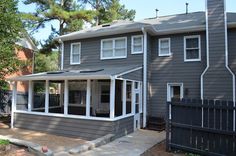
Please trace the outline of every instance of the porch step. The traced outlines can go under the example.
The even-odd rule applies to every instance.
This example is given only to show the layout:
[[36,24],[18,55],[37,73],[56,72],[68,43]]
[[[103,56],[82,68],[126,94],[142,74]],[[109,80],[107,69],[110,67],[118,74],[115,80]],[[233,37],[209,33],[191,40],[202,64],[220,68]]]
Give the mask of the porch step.
[[149,117],[148,120],[147,125],[147,129],[158,131],[162,131],[165,130],[165,122],[164,118],[153,117]]

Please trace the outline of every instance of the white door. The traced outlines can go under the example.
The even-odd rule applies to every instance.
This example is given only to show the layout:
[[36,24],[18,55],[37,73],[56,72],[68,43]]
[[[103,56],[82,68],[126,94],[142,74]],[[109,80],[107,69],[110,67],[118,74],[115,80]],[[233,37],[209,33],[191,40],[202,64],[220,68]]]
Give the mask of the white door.
[[134,107],[134,114],[135,112],[134,119],[134,130],[140,129],[141,126],[139,125],[141,125],[140,120],[140,115],[142,112],[142,86],[141,82],[136,82],[132,83],[132,93],[133,97],[132,98],[132,102],[134,106],[133,109]]

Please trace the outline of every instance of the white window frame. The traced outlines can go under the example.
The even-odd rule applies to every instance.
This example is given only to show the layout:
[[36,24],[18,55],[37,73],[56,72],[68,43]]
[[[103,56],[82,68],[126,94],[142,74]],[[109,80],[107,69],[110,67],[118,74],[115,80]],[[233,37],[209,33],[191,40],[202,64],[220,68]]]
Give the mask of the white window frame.
[[[127,58],[127,37],[117,37],[119,38],[115,38],[103,39],[101,40],[100,55],[100,59],[103,60],[112,59],[116,59]],[[121,39],[125,39],[125,56],[114,56],[115,52],[115,40],[119,40]],[[103,57],[103,42],[106,41],[112,41],[112,45],[113,55],[112,57]]]
[[[70,65],[76,65],[81,63],[81,42],[76,42],[78,43],[71,43],[71,47],[70,58]],[[73,62],[73,46],[75,45],[80,45],[79,50],[79,62]]]
[[[171,56],[172,55],[171,50],[171,38],[160,38],[159,41],[158,56]],[[161,43],[162,41],[166,41],[166,39],[169,43],[169,53],[167,54],[161,54]]]
[[[131,39],[131,54],[139,54],[143,53],[143,40],[143,35],[134,35],[136,36],[132,36]],[[142,49],[141,51],[136,51],[138,52],[134,51],[134,44],[135,46],[134,41],[135,38],[140,38],[141,36],[141,45],[137,45],[142,47],[141,49]]]
[[176,86],[180,86],[180,98],[183,99],[184,89],[184,87],[183,83],[167,83],[167,101],[170,102],[171,100],[170,96],[171,96],[170,90],[171,92],[171,87]]
[[[193,35],[191,36],[184,36],[184,62],[188,62],[201,61],[201,36],[199,35]],[[198,40],[199,58],[195,59],[187,59],[187,53],[186,55],[187,50],[186,43],[187,45],[186,40],[189,39],[194,39],[197,38]],[[195,49],[197,48],[192,48]]]

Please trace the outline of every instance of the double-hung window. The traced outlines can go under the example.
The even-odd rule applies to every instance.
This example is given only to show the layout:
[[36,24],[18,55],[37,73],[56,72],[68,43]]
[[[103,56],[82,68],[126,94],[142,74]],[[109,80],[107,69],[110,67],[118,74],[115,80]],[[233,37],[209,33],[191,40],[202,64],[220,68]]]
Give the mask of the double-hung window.
[[70,64],[73,64],[71,65],[76,64],[80,64],[81,50],[81,43],[72,43],[71,46],[70,60]]
[[197,36],[185,36],[184,39],[184,60],[185,62],[192,61],[201,61],[201,46],[200,35],[195,35]]
[[170,56],[171,54],[171,42],[170,38],[162,38],[160,39],[159,40],[159,56]]
[[132,36],[132,41],[131,54],[138,54],[143,53],[143,36],[142,35],[138,35],[136,36]]
[[126,58],[127,56],[127,38],[125,37],[119,37],[121,38],[107,39],[101,40],[101,59],[111,59]]

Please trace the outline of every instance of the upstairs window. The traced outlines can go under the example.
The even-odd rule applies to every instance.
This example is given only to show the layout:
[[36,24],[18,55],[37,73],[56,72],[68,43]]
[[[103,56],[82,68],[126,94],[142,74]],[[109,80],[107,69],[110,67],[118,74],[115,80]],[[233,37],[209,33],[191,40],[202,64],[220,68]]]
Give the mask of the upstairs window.
[[132,36],[131,54],[138,54],[143,53],[143,36],[142,35],[138,35],[136,36]]
[[70,64],[73,64],[71,65],[76,64],[80,64],[81,50],[81,43],[72,43],[71,46],[70,62]]
[[185,62],[196,61],[201,61],[201,49],[200,45],[201,45],[200,39],[200,35],[196,35],[198,36],[185,36],[184,39],[184,60]]
[[120,37],[122,38],[107,39],[101,40],[101,59],[111,59],[126,58],[127,56],[127,38],[125,37]]
[[171,42],[170,38],[161,38],[163,39],[159,39],[159,56],[170,56],[171,54]]

